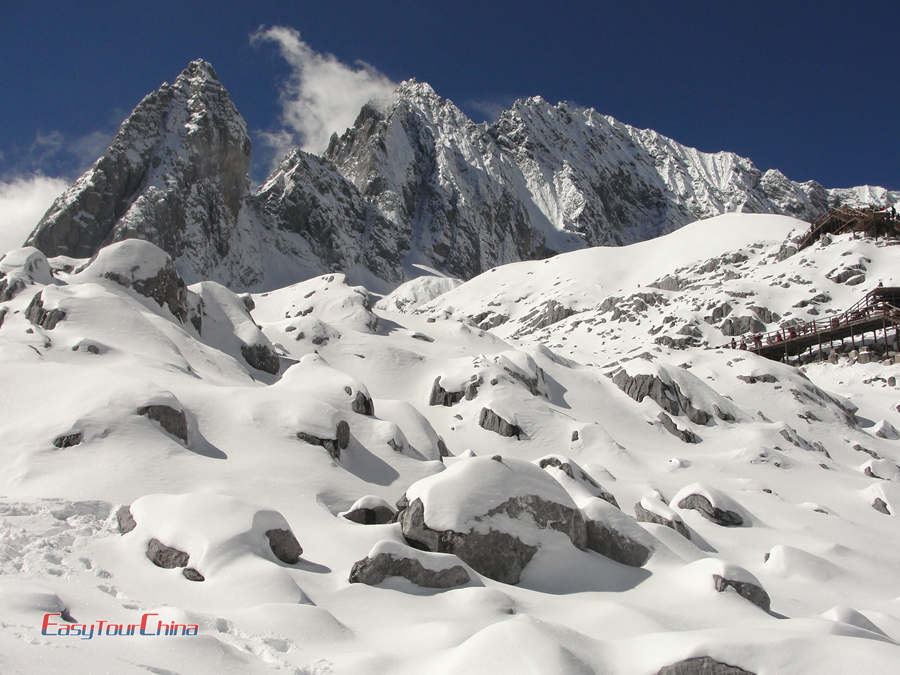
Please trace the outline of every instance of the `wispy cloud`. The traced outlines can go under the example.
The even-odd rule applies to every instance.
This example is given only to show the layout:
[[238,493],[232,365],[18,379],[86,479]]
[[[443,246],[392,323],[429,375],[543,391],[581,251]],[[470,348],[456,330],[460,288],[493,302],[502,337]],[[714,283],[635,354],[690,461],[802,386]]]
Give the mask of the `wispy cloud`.
[[361,108],[367,102],[383,105],[389,102],[396,83],[369,64],[359,61],[349,64],[342,62],[332,54],[316,52],[301,37],[296,29],[282,26],[261,27],[250,36],[251,44],[272,43],[277,46],[281,55],[291,67],[291,74],[280,90],[281,109],[280,129],[258,134],[263,142],[280,152],[276,162],[291,146],[298,146],[309,152],[320,153],[326,149],[331,133],[341,133],[353,123]]
[[12,249],[20,247],[31,231],[52,203],[68,186],[68,182],[63,179],[36,174],[30,176],[17,178],[7,181],[0,181],[0,254]]

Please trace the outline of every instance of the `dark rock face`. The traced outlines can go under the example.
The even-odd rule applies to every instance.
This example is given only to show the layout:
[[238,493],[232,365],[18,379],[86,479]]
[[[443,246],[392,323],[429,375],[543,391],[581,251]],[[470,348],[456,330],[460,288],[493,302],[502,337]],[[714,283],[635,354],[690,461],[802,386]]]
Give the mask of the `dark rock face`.
[[634,400],[640,403],[648,396],[668,413],[678,416],[683,413],[694,423],[704,425],[708,424],[712,419],[712,415],[704,410],[695,408],[692,402],[680,389],[676,383],[666,383],[657,375],[641,374],[631,376],[622,368],[612,378],[613,383]]
[[433,383],[432,390],[429,397],[429,405],[435,406],[438,405],[449,407],[462,400],[466,396],[468,389],[457,392],[449,392],[443,389],[440,383],[441,378],[438,376]]
[[349,425],[346,421],[342,420],[337,423],[334,439],[321,438],[305,432],[297,432],[297,438],[313,445],[318,445],[324,447],[332,458],[337,460],[340,459],[341,450],[345,449],[349,446],[350,432]]
[[384,524],[394,522],[396,514],[393,510],[385,506],[377,506],[373,508],[358,508],[343,514],[344,518],[353,522],[366,525],[377,524]]
[[67,434],[56,437],[53,442],[54,446],[61,449],[75,446],[81,443],[83,437],[81,432],[76,432]]
[[137,293],[153,299],[161,306],[167,306],[171,312],[175,316],[183,323],[187,320],[187,293],[185,283],[177,272],[170,258],[166,264],[155,276],[145,279],[138,279],[130,280],[123,276],[112,272],[106,273],[106,277],[124,286],[133,288]]
[[743,524],[743,520],[741,516],[735,512],[714,507],[706,497],[698,494],[691,494],[682,499],[678,504],[679,508],[696,510],[707,519],[721,526],[730,527],[739,526]]
[[474,533],[464,534],[451,531],[432,531],[424,522],[424,507],[421,501],[416,498],[400,515],[401,528],[408,543],[414,547],[435,552],[454,553],[480,573],[499,581],[513,584],[518,583],[522,571],[537,551],[537,547],[525,544],[515,537],[505,533],[492,530],[489,534]]
[[121,534],[125,534],[133,530],[137,525],[128,505],[123,505],[117,511],[116,516],[118,528]]
[[645,564],[652,553],[651,549],[619,532],[603,523],[589,518],[586,522],[587,538],[587,548],[625,565],[639,567]]
[[10,279],[4,274],[0,272],[0,302],[4,302],[10,300],[26,287],[25,282],[21,279],[18,278]]
[[47,330],[52,330],[61,321],[65,319],[66,315],[65,311],[58,309],[44,310],[42,291],[36,294],[25,310],[25,317],[33,324],[39,326]]
[[205,581],[205,577],[198,571],[195,568],[185,567],[182,572],[183,576],[190,581],[200,582]]
[[[514,584],[518,583],[522,571],[537,551],[537,547],[526,544],[513,535],[492,529],[486,534],[473,531],[466,533],[432,530],[424,521],[424,506],[420,499],[414,499],[399,515],[402,531],[407,541],[414,547],[434,552],[454,553],[478,572],[498,581]],[[587,542],[587,532],[583,516],[577,510],[533,496],[511,498],[490,510],[484,517],[504,513],[515,519],[526,513],[542,529],[550,528],[565,533],[576,546],[583,549]]]
[[479,426],[487,430],[492,431],[504,437],[516,437],[518,440],[522,431],[518,426],[508,422],[488,408],[482,408],[479,418]]
[[281,561],[287,564],[296,564],[299,560],[302,553],[302,548],[296,538],[290,530],[282,529],[270,529],[265,532],[272,553]]
[[693,444],[700,443],[702,439],[695,433],[688,429],[680,429],[675,423],[666,413],[660,412],[657,419],[667,431],[677,437],[684,442]]
[[248,345],[244,344],[241,347],[241,353],[247,363],[257,369],[274,375],[278,373],[280,369],[280,358],[269,347],[263,344]]
[[759,586],[753,583],[743,582],[728,579],[714,573],[713,578],[714,585],[717,592],[723,592],[730,587],[734,589],[738,594],[767,612],[770,610],[770,599],[767,593]]
[[771,374],[765,373],[757,376],[751,375],[738,375],[737,379],[741,380],[749,384],[754,384],[758,382],[765,382],[769,383],[778,382],[778,378]]
[[1,308],[0,309],[0,327],[2,327],[4,321],[8,311],[9,310],[5,307]]
[[148,543],[146,551],[146,555],[156,566],[168,569],[179,567],[184,567],[188,564],[189,556],[187,553],[166,545],[153,537]]
[[872,504],[872,508],[878,511],[887,515],[892,515],[885,501],[880,498],[881,497],[876,497]]
[[120,128],[106,153],[51,206],[27,241],[51,256],[89,257],[106,244],[131,238],[150,240],[176,259],[186,259],[186,267],[201,268],[210,261],[222,258],[229,252],[240,207],[249,187],[250,142],[244,122],[210,64],[199,60],[191,62],[172,84],[165,84],[142,100]]
[[718,661],[708,656],[690,658],[665,666],[658,671],[656,675],[755,675],[753,672],[731,665]]
[[738,317],[730,317],[724,320],[720,326],[720,330],[724,336],[737,336],[752,332],[753,333],[764,333],[766,330],[766,325],[756,317],[752,316],[742,316]]
[[361,391],[357,391],[354,399],[351,405],[353,411],[360,414],[370,416],[374,416],[374,404],[371,398]]
[[144,416],[159,423],[168,433],[179,438],[186,443],[188,439],[187,422],[185,414],[182,410],[177,410],[165,405],[151,405],[141,407],[137,409],[137,414]]
[[432,570],[425,567],[418,560],[381,553],[371,558],[367,557],[354,563],[349,578],[349,583],[362,583],[370,585],[376,585],[382,582],[386,577],[398,576],[406,578],[413,583],[426,588],[450,588],[467,584],[470,580],[469,574],[460,564],[442,570]]
[[690,534],[685,524],[679,520],[669,520],[650,511],[644,508],[639,501],[634,506],[635,517],[639,521],[660,524],[676,531],[687,539],[690,539]]

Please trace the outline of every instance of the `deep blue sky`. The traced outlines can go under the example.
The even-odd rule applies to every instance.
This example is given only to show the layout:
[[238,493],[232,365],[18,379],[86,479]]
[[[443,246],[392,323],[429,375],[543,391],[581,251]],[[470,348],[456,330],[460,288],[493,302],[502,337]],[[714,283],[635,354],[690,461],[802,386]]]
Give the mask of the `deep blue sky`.
[[251,46],[248,37],[259,25],[291,25],[317,51],[332,53],[345,62],[364,60],[396,81],[412,76],[429,83],[476,118],[481,114],[471,101],[506,103],[516,97],[539,94],[554,102],[563,99],[590,106],[634,125],[651,128],[704,151],[730,150],[749,157],[762,169],[777,167],[794,180],[814,178],[830,188],[869,183],[900,189],[900,46],[900,2],[615,2],[303,2],[216,2],[91,3],[85,2],[2,3],[0,15],[0,179],[32,171],[70,176],[87,162],[97,138],[109,134],[145,93],[174,78],[191,58],[210,59],[252,131],[275,129],[279,115],[278,88],[290,71],[273,44]]

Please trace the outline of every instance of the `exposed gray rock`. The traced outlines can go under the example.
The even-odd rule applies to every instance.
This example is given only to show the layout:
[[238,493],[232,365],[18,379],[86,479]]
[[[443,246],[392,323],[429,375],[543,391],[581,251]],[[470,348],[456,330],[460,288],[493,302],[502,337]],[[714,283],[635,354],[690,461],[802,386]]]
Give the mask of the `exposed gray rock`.
[[0,327],[2,327],[6,316],[8,311],[9,310],[5,307],[1,307],[3,308],[0,308]]
[[634,510],[636,519],[640,522],[648,522],[662,525],[674,530],[686,538],[690,540],[690,532],[684,523],[679,519],[669,520],[651,511],[644,508],[639,501],[635,505]]
[[740,595],[767,612],[770,610],[770,599],[766,591],[756,584],[728,579],[714,573],[713,578],[714,585],[717,592],[724,592],[728,587],[732,588]]
[[438,405],[449,407],[462,400],[467,392],[466,390],[457,392],[444,390],[440,383],[441,377],[439,376],[435,378],[429,398],[429,405],[435,406]]
[[147,544],[146,555],[156,566],[168,569],[179,567],[184,567],[188,564],[189,556],[187,553],[166,545],[155,538],[151,538]]
[[467,534],[450,531],[432,531],[424,522],[424,507],[420,499],[416,499],[400,513],[399,518],[404,536],[410,545],[428,551],[454,553],[481,574],[502,582],[514,584],[518,582],[522,571],[537,551],[537,547],[526,544],[510,534],[492,530],[486,534],[471,532]]
[[349,425],[345,420],[340,420],[337,425],[334,439],[321,438],[303,431],[297,432],[297,438],[311,444],[324,447],[332,458],[336,459],[340,459],[341,450],[346,449],[349,444],[350,432]]
[[872,508],[878,511],[887,515],[892,515],[885,501],[879,497],[876,497],[872,504]]
[[374,416],[374,404],[371,398],[361,391],[357,391],[354,399],[351,405],[353,411],[360,414],[370,416]]
[[700,443],[702,439],[692,431],[688,429],[681,429],[676,424],[666,413],[660,412],[657,419],[667,431],[684,442],[693,444]]
[[253,345],[241,344],[241,353],[247,363],[256,369],[273,374],[277,374],[280,369],[280,360],[277,354],[265,344],[258,343]]
[[753,672],[718,661],[708,656],[690,658],[665,666],[658,671],[656,675],[756,675]]
[[640,542],[619,530],[610,523],[588,518],[586,522],[587,536],[587,548],[625,565],[638,567],[644,565],[652,554],[652,550]]
[[756,316],[759,320],[766,324],[779,321],[781,320],[781,316],[777,313],[765,307],[759,306],[750,306],[749,308]]
[[362,583],[370,585],[376,585],[382,582],[386,578],[396,576],[404,577],[413,583],[426,588],[450,588],[467,584],[471,580],[468,572],[460,565],[438,570],[429,569],[423,566],[421,562],[413,558],[397,557],[383,552],[373,557],[367,557],[354,563],[349,576],[349,583]]
[[776,376],[766,373],[759,375],[737,375],[736,378],[750,384],[754,384],[758,382],[765,382],[769,383],[778,382],[777,377]]
[[[478,572],[498,581],[514,584],[518,582],[522,571],[537,551],[537,547],[524,543],[512,534],[492,529],[487,533],[472,531],[466,533],[432,530],[424,521],[424,506],[420,499],[415,499],[398,515],[404,537],[412,546],[434,552],[454,553]],[[586,548],[587,532],[583,516],[575,509],[531,495],[510,498],[482,516],[486,518],[502,513],[514,519],[528,516],[538,528],[549,528],[565,533],[578,548]]]
[[743,519],[738,513],[713,506],[705,496],[697,494],[690,494],[679,501],[678,507],[684,509],[692,509],[696,510],[707,519],[721,526],[730,527],[739,526],[743,524]]
[[385,506],[377,506],[373,508],[358,508],[344,513],[342,517],[353,522],[366,525],[377,524],[384,524],[394,522],[396,515],[395,511]]
[[507,421],[488,408],[482,408],[479,417],[479,426],[487,430],[492,431],[504,437],[516,437],[518,440],[523,431],[517,426]]
[[66,448],[76,446],[82,442],[83,436],[81,432],[75,432],[58,436],[53,440],[53,445],[58,448]]
[[737,317],[730,317],[724,320],[719,328],[723,335],[728,336],[737,336],[749,333],[764,333],[767,326],[754,316],[745,315]]
[[571,462],[565,461],[556,456],[547,456],[538,460],[538,466],[544,470],[549,466],[557,468],[564,472],[570,478],[580,483],[585,483],[592,488],[598,497],[619,509],[619,505],[614,495],[605,490],[599,483],[579,466]]
[[121,534],[125,534],[133,530],[137,525],[128,505],[123,505],[116,511],[116,516],[118,528]]
[[287,529],[270,529],[265,532],[272,553],[281,561],[287,564],[296,564],[299,560],[302,553],[302,548],[293,533]]
[[194,568],[187,567],[182,570],[183,576],[190,581],[199,582],[205,581],[205,577],[198,571]]
[[152,277],[141,279],[132,279],[124,274],[108,271],[103,276],[123,286],[131,288],[138,293],[154,300],[161,306],[167,306],[171,312],[175,316],[183,323],[187,320],[188,313],[187,292],[185,284],[177,272],[171,260],[167,258],[166,264]]
[[43,290],[34,296],[25,311],[26,318],[33,324],[41,327],[47,330],[52,330],[61,321],[65,319],[66,315],[65,311],[57,308],[48,311],[44,309],[42,296]]
[[137,409],[137,414],[146,417],[159,423],[168,433],[179,438],[186,443],[188,439],[187,420],[184,412],[165,405],[156,405],[143,406]]
[[541,329],[558,322],[576,313],[576,310],[565,306],[556,301],[551,299],[546,301],[519,319],[523,327],[518,331],[523,334]]
[[18,277],[12,278],[7,277],[4,273],[0,273],[0,302],[5,302],[12,299],[14,297],[27,287],[25,281]]
[[694,407],[693,402],[683,393],[675,382],[669,383],[664,382],[659,376],[650,374],[638,374],[631,377],[624,368],[617,371],[612,378],[613,383],[634,400],[641,403],[645,397],[649,397],[667,412],[673,415],[679,415],[683,413],[693,422],[697,424],[705,425],[712,420],[712,415],[707,411]]

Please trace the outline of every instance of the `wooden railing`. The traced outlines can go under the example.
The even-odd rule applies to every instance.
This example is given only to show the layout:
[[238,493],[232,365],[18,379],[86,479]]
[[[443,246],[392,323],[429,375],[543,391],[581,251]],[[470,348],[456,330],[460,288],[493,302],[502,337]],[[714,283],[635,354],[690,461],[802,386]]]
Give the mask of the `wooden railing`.
[[846,332],[848,328],[860,325],[869,324],[878,319],[894,325],[900,325],[900,308],[890,303],[872,291],[841,314],[793,325],[783,325],[777,330],[762,334],[747,334],[740,336],[739,344],[733,345],[749,351],[758,352],[774,345],[790,347],[792,343],[801,341],[808,342],[810,337],[814,336],[826,343],[830,338],[837,339],[836,334]]

